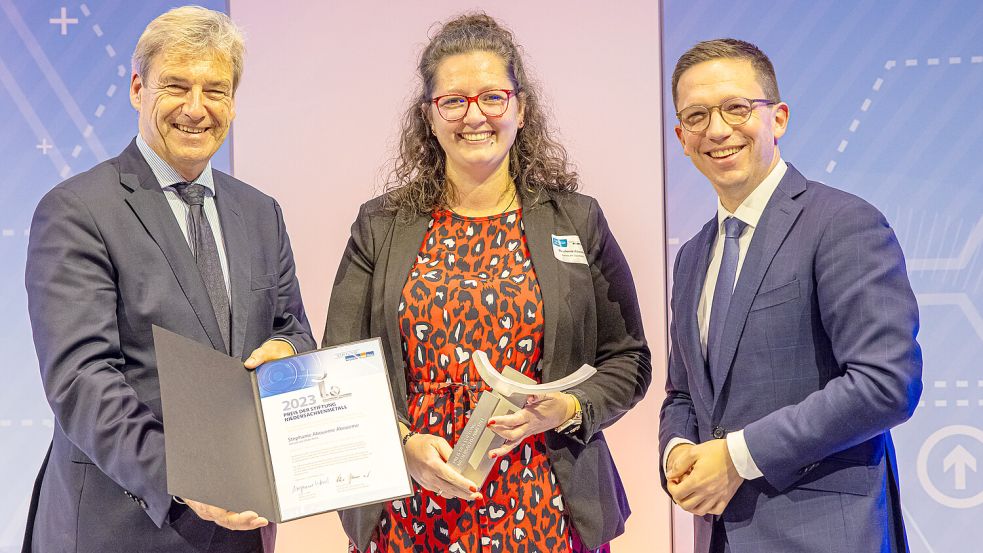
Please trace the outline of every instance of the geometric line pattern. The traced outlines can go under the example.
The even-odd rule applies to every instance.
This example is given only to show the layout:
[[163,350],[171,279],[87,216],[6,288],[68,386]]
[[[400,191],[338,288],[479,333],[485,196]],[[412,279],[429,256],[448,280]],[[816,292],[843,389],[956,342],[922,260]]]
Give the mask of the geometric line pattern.
[[961,270],[967,267],[973,255],[980,247],[983,242],[983,216],[981,216],[974,228],[971,231],[959,254],[955,257],[932,259],[934,258],[927,258],[913,259],[908,261],[908,271],[956,270]]
[[[848,128],[850,133],[855,133],[861,122],[864,113],[868,112],[873,102],[872,98],[868,97],[863,100],[859,109],[861,114],[854,118],[851,122]],[[882,77],[877,77],[870,89],[874,92],[878,92],[885,81]],[[837,154],[842,154],[846,149],[849,143],[848,139],[842,139],[836,148]],[[829,161],[825,169],[827,173],[832,173],[838,163],[835,158]],[[963,61],[963,57],[948,57],[948,65],[961,65]],[[942,63],[940,58],[927,58],[925,65],[930,66],[938,66]],[[915,59],[908,59],[904,61],[904,67],[915,67],[919,65],[919,60]],[[889,60],[884,64],[884,69],[888,71],[892,69],[898,65],[896,60]],[[983,64],[983,56],[970,56],[970,64]]]
[[7,15],[10,22],[17,32],[28,51],[64,108],[70,119],[75,125],[96,157],[101,160],[109,157],[105,148],[94,132],[94,128],[88,121],[35,37],[31,32],[18,11],[10,0],[0,0],[0,6]]
[[923,543],[928,553],[936,553],[912,515],[902,505],[902,512],[906,525],[910,527]]
[[916,294],[916,300],[920,306],[955,306],[959,308],[978,337],[983,341],[983,317],[972,302],[967,294],[963,293],[927,293],[923,294]]
[[18,420],[4,419],[0,419],[0,428],[32,427],[37,426],[49,428],[53,428],[53,419],[47,418],[41,419],[24,419]]
[[[0,59],[0,82],[7,91],[16,106],[36,136],[38,140],[53,141],[51,135],[34,109],[29,100],[1,58]],[[54,165],[57,172],[64,178],[70,174],[70,169],[60,150],[53,144],[46,148],[51,151],[45,153]]]

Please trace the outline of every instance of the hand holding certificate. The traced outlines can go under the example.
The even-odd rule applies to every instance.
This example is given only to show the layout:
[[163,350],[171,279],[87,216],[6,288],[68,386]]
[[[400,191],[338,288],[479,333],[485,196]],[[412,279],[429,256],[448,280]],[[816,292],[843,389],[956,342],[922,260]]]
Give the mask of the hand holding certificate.
[[282,522],[323,512],[406,496],[411,493],[380,342],[373,339],[266,362],[253,372],[244,371],[239,361],[156,326],[154,332],[163,401],[169,493],[238,511],[252,510],[273,521]]

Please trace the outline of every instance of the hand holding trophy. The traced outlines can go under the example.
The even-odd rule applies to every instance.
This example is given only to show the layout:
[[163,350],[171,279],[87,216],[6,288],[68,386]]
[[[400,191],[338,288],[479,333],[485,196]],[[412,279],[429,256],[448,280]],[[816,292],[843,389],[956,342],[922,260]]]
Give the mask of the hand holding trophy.
[[491,418],[518,413],[526,404],[529,396],[540,396],[569,389],[585,381],[597,371],[594,367],[584,364],[575,372],[557,381],[540,384],[509,367],[499,372],[492,367],[484,351],[475,351],[472,355],[472,362],[482,378],[491,389],[482,393],[447,463],[466,477],[479,485],[485,481],[494,463],[487,453],[503,446],[507,440],[487,427]]

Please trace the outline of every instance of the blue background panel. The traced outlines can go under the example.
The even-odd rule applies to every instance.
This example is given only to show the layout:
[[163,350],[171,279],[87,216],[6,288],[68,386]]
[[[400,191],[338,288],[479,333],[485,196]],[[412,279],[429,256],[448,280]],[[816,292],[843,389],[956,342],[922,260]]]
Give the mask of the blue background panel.
[[[4,386],[0,387],[0,473],[0,553],[19,551],[31,487],[52,434],[53,419],[43,395],[27,314],[24,268],[30,218],[39,199],[57,183],[119,153],[137,133],[137,114],[129,103],[130,57],[139,35],[150,20],[177,4],[155,0],[136,2],[89,0],[85,2],[62,2],[23,0],[0,0],[0,122],[0,205],[0,260],[0,349],[5,355]],[[229,172],[231,161],[227,143],[212,160],[215,167]],[[199,0],[195,3],[217,10],[227,11],[226,1]]]
[[683,154],[672,128],[676,121],[669,85],[672,69],[679,56],[697,41],[728,36],[754,42],[774,61],[783,100],[790,105],[790,126],[780,143],[782,155],[808,177],[857,194],[879,207],[893,226],[905,251],[909,275],[920,306],[925,392],[913,418],[893,432],[898,452],[905,516],[912,553],[968,552],[982,537],[979,522],[983,510],[983,374],[980,370],[983,345],[983,177],[978,169],[983,123],[978,97],[983,87],[983,5],[975,0],[952,0],[939,2],[867,0],[853,2],[791,0],[726,2],[665,0],[663,13],[668,229],[670,260],[714,213],[716,200],[712,187]]

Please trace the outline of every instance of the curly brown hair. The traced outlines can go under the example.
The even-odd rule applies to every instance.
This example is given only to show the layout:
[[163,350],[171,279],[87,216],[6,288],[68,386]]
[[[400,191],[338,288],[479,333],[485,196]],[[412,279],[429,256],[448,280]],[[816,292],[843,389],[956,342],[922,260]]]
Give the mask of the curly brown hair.
[[440,62],[450,56],[480,51],[496,54],[504,61],[511,80],[524,106],[524,121],[509,152],[509,174],[522,198],[536,198],[543,190],[574,191],[578,188],[578,175],[569,162],[566,150],[554,137],[536,85],[526,73],[519,46],[515,43],[512,33],[487,14],[479,12],[463,15],[443,24],[423,51],[418,64],[421,86],[404,113],[398,152],[385,187],[387,207],[393,211],[405,210],[409,213],[423,214],[452,205],[454,191],[446,185],[445,153],[432,133],[424,109],[429,106],[435,84],[435,75]]

